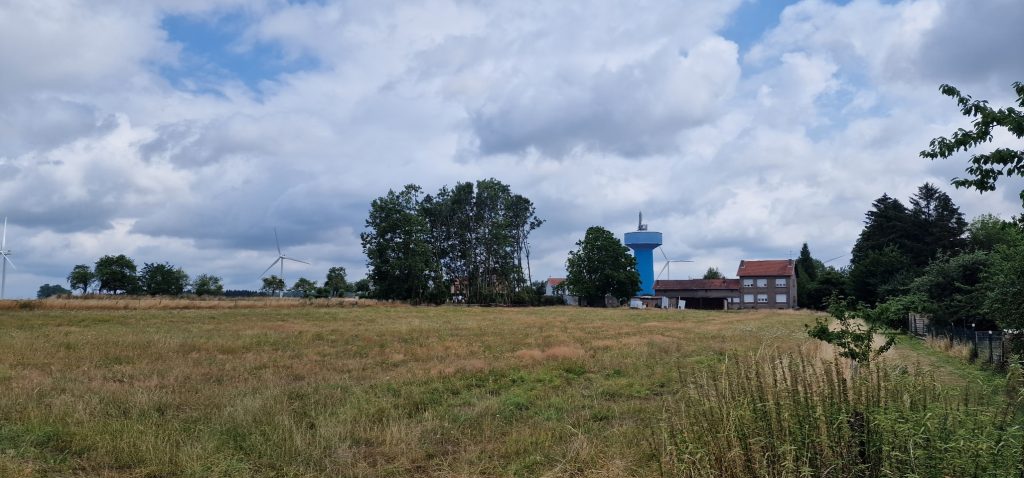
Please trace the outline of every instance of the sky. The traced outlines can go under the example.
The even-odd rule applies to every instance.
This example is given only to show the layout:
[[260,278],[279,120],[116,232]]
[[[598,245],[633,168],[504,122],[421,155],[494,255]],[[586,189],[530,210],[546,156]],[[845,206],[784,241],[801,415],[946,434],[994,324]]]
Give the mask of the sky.
[[[672,278],[700,277],[711,265],[733,277],[740,259],[793,259],[806,241],[815,257],[843,266],[873,200],[885,193],[905,201],[923,182],[935,183],[950,194],[969,219],[987,212],[1007,217],[1020,213],[1022,181],[1001,181],[995,193],[955,190],[948,181],[963,174],[967,155],[933,162],[917,156],[930,139],[970,125],[938,87],[945,82],[996,105],[1011,105],[1013,81],[1024,80],[1018,47],[1024,43],[1024,3],[1018,0],[808,1],[726,0],[605,1],[449,0],[287,2],[279,0],[0,0],[0,216],[8,216],[7,245],[17,269],[7,268],[7,297],[33,297],[42,283],[64,284],[71,268],[109,254],[127,254],[138,263],[169,262],[192,274],[218,274],[229,289],[259,289],[259,275],[276,257],[274,227],[286,254],[312,263],[286,265],[288,284],[301,276],[322,282],[329,267],[343,265],[353,281],[367,271],[359,239],[371,200],[413,182],[429,192],[462,181],[496,178],[532,200],[545,224],[531,236],[533,279],[564,275],[564,260],[588,227],[598,224],[620,235],[635,229],[639,210],[652,230],[663,231],[666,257],[695,261],[672,266]],[[1020,140],[996,134],[993,145],[1020,148]]]

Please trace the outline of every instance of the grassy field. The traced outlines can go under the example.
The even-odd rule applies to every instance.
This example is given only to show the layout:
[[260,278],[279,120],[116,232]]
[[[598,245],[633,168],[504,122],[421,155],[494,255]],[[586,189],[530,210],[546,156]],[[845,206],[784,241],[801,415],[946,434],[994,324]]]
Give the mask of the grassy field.
[[[814,361],[832,354],[806,337],[803,326],[814,321],[810,313],[782,311],[751,312],[643,311],[567,308],[345,307],[340,308],[177,310],[0,310],[0,476],[655,476],[672,473],[672,450],[665,433],[680,402],[674,399],[697,377],[731,363],[771,359],[796,351]],[[936,351],[917,345],[895,347],[889,363],[934,371],[934,390],[997,390],[1005,384],[998,376],[959,363]]]

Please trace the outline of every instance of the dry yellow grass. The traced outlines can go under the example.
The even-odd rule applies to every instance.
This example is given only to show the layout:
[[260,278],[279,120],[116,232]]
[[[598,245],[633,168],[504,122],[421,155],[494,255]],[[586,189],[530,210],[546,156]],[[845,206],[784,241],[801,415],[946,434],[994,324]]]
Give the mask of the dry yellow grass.
[[522,309],[450,307],[324,307],[228,309],[75,310],[0,310],[0,476],[655,476],[658,468],[645,444],[669,396],[683,375],[761,350],[789,351],[818,346],[807,339],[802,325],[813,321],[811,314],[782,311],[737,312],[603,310],[562,307]]
[[198,309],[203,310],[268,308],[283,309],[317,307],[356,307],[381,306],[404,307],[404,304],[384,302],[366,299],[342,298],[325,298],[315,299],[262,297],[244,298],[202,297],[148,297],[91,295],[86,297],[57,297],[40,300],[0,300],[0,310],[175,310]]

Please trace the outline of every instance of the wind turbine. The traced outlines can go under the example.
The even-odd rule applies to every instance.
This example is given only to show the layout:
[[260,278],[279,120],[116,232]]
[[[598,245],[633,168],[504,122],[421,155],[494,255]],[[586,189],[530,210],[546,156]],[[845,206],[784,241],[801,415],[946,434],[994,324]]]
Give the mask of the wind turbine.
[[3,260],[0,260],[0,280],[0,301],[4,298],[5,294],[6,272],[6,267],[9,262],[13,269],[17,269],[9,257],[13,253],[8,249],[6,247],[6,240],[7,218],[6,216],[4,219],[3,235],[1,240],[0,238],[0,256]]
[[665,252],[663,247],[657,248],[660,250],[665,260],[665,264],[659,272],[655,280],[660,280],[662,273],[668,271],[668,280],[671,280],[671,269],[670,267],[671,263],[691,263],[695,261],[691,260],[670,260],[667,256]]
[[[276,264],[280,266],[280,277],[283,282],[284,280],[284,272],[283,274],[284,262],[287,260],[307,264],[311,264],[308,262],[296,259],[286,256],[281,250],[276,228],[274,228],[275,241],[279,255],[261,275],[260,278],[264,277]],[[279,293],[279,297],[283,297],[283,290]]]

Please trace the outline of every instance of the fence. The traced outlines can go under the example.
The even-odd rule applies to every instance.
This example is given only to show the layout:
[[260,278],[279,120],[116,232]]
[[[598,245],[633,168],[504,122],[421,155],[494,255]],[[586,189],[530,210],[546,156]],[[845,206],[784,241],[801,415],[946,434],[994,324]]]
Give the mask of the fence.
[[908,315],[907,325],[908,331],[915,336],[948,339],[952,345],[965,345],[970,347],[972,359],[994,364],[998,366],[1005,366],[1010,356],[1011,346],[1010,342],[1017,339],[1013,334],[1009,334],[1003,331],[976,331],[973,327],[947,326],[932,324],[927,315],[913,313]]

